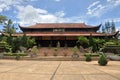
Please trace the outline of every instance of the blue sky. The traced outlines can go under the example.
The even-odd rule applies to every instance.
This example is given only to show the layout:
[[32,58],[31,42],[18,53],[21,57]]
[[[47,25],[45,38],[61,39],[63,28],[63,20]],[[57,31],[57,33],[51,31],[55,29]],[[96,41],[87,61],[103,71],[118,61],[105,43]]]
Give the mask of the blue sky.
[[[83,22],[89,25],[99,25],[100,23],[104,23],[103,24],[107,21],[112,21],[112,19],[115,23],[117,30],[120,29],[120,0],[0,0],[0,14],[5,15],[12,20],[15,24],[19,24],[22,26],[27,26],[32,25],[36,23],[83,23]],[[2,28],[1,25],[0,27]]]

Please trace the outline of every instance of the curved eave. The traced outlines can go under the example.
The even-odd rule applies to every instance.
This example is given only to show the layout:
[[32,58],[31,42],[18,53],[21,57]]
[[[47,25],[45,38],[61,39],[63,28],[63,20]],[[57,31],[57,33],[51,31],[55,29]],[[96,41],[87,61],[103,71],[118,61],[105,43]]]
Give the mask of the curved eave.
[[100,28],[102,24],[101,24],[97,26],[89,26],[89,28],[92,28],[96,30],[96,31],[100,29],[98,28]]
[[23,31],[24,29],[24,27],[21,27],[18,23],[19,28]]
[[19,25],[20,29],[23,31],[31,29],[38,29],[49,28],[53,28],[51,29],[56,28],[67,28],[65,29],[70,28],[77,28],[81,29],[79,28],[84,29],[94,29],[95,31],[99,30],[99,29],[101,25],[101,24],[97,26],[92,26],[86,25],[84,25],[88,27],[79,27],[81,26],[76,27],[72,26],[74,27],[69,27],[69,24],[68,27],[36,27],[35,25],[28,27],[24,27]]

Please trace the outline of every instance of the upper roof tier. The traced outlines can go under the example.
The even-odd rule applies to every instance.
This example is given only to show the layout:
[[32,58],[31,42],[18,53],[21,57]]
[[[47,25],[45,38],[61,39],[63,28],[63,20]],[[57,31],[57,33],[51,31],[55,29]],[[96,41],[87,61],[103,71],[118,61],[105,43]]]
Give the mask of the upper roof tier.
[[95,29],[93,28],[97,29],[95,28],[99,29],[101,25],[101,24],[97,26],[93,26],[87,25],[84,23],[37,23],[34,25],[26,27],[22,26],[19,25],[20,28],[23,29],[35,29],[48,28],[89,28],[87,29],[91,28]]

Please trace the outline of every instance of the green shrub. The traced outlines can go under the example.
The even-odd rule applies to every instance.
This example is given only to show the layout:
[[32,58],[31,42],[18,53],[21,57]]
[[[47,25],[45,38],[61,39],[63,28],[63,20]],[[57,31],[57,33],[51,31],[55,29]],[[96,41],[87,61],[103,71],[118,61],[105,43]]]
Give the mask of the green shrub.
[[15,59],[18,60],[20,59],[20,55],[18,54],[17,54]]
[[91,58],[91,54],[89,53],[87,53],[85,57],[86,57],[86,61],[88,61],[88,62],[92,60]]
[[101,54],[99,57],[98,61],[99,65],[103,66],[107,65],[108,62],[106,57],[105,54]]

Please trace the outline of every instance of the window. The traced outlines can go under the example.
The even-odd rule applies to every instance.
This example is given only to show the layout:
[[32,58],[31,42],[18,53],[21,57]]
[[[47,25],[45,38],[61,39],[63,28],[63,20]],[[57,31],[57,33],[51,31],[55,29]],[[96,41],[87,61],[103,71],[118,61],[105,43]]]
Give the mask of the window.
[[58,28],[59,29],[56,28],[52,30],[54,31],[52,32],[64,32],[65,30],[66,29]]

